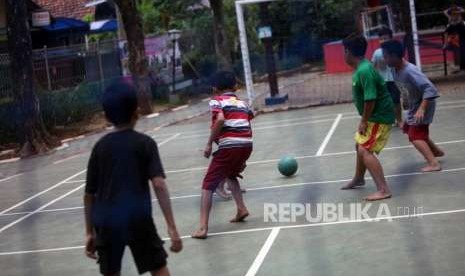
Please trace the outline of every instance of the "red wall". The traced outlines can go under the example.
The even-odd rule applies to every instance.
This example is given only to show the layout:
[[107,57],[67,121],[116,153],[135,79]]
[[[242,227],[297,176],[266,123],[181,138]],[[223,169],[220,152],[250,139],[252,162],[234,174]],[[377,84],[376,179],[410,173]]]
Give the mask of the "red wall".
[[[326,69],[326,73],[338,73],[349,72],[353,70],[345,63],[344,56],[344,51],[342,41],[338,41],[330,43],[324,45],[324,54]],[[428,64],[443,63],[443,56],[442,51],[440,48],[442,44],[442,40],[440,36],[436,35],[432,35],[430,36],[422,36],[421,39],[437,45],[439,47],[436,49],[425,46],[420,48],[422,64]],[[371,58],[375,50],[381,46],[377,38],[369,41],[367,53],[367,58],[371,60]],[[447,57],[449,61],[453,60],[453,55],[449,52]]]

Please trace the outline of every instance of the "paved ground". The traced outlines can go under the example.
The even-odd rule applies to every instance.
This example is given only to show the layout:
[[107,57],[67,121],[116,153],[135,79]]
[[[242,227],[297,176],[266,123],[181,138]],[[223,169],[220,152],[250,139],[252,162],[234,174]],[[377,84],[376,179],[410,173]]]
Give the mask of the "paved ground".
[[[432,127],[432,136],[448,154],[442,161],[445,171],[431,174],[418,173],[424,162],[398,129],[394,131],[388,147],[380,157],[394,195],[392,199],[384,202],[391,212],[390,221],[385,218],[378,222],[348,217],[350,204],[363,203],[362,197],[374,191],[371,180],[365,189],[346,192],[338,188],[351,178],[354,169],[353,134],[358,119],[351,105],[341,105],[262,115],[254,121],[255,150],[244,176],[243,186],[248,189],[246,199],[251,215],[246,223],[235,225],[226,222],[234,213],[234,203],[215,199],[211,222],[211,237],[205,241],[192,240],[187,236],[197,227],[198,217],[200,184],[209,161],[200,156],[207,137],[208,115],[180,124],[167,127],[151,133],[158,142],[168,178],[176,219],[185,243],[185,250],[180,254],[170,256],[169,263],[173,275],[411,275],[465,275],[465,239],[463,233],[465,226],[465,98],[456,95],[441,98],[436,122]],[[97,266],[83,255],[84,226],[82,204],[83,187],[88,153],[60,161],[44,159],[34,164],[35,169],[13,178],[0,180],[0,259],[1,275],[97,275]],[[344,205],[343,217],[333,223],[311,222],[300,216],[294,222],[264,222],[264,203],[301,203],[306,204],[335,203]],[[300,169],[294,178],[282,178],[276,170],[277,159],[290,153],[298,158]],[[123,275],[137,275],[128,250],[123,269]],[[166,237],[166,230],[155,202],[155,218],[161,235]],[[367,211],[371,218],[376,218],[380,203],[376,203]]]

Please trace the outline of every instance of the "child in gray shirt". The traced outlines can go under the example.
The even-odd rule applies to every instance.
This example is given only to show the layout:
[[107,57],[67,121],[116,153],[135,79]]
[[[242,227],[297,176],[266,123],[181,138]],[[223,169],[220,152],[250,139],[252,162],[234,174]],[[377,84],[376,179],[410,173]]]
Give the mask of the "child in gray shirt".
[[433,122],[436,106],[436,100],[439,96],[437,89],[427,77],[423,74],[419,68],[403,59],[404,53],[404,47],[399,41],[390,41],[382,44],[383,53],[387,64],[394,68],[394,79],[406,92],[404,105],[407,109],[407,115],[404,127],[404,131],[408,136],[410,141],[423,156],[428,164],[422,171],[427,172],[440,171],[442,168],[437,158],[444,156],[444,152],[430,139],[429,132],[429,125]]

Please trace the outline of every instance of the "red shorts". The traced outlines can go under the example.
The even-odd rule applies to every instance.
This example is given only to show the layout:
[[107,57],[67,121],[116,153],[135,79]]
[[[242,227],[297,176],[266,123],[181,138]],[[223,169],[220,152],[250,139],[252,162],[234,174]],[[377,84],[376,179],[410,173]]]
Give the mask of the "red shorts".
[[214,153],[213,157],[206,175],[204,179],[202,189],[207,190],[214,191],[223,180],[228,179],[236,179],[245,168],[246,162],[251,155],[252,151],[252,147],[247,147],[243,148],[231,148],[221,149]]
[[429,125],[412,125],[404,124],[403,130],[405,134],[407,134],[409,138],[409,141],[412,142],[417,140],[421,140],[426,141],[429,139]]

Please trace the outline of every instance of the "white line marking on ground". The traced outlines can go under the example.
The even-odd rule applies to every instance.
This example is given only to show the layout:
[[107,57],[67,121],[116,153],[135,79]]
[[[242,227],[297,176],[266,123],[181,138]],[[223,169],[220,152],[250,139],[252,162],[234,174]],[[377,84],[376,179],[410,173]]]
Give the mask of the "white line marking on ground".
[[209,97],[207,98],[202,99],[202,102],[208,102],[212,99]]
[[160,113],[153,113],[151,114],[146,116],[146,118],[151,119],[151,118],[155,118],[160,116]]
[[0,160],[0,164],[3,164],[16,162],[20,160],[20,158],[10,158],[12,159]]
[[172,109],[173,112],[179,111],[185,109],[189,107],[189,105],[185,105]]
[[280,229],[279,227],[275,227],[271,232],[257,256],[246,274],[246,276],[255,276],[259,270],[272,246],[278,235],[279,235]]
[[165,140],[159,143],[158,146],[160,146],[164,145],[180,136],[182,134],[178,133]]
[[[288,119],[284,119],[271,121],[269,120],[253,124],[253,130],[268,129],[273,128],[268,126],[273,124],[276,128],[277,123],[286,122],[297,122],[296,124],[283,124],[278,126],[282,127],[303,125],[307,124],[318,123],[333,121],[330,117],[334,117],[335,114],[326,114],[322,115],[311,116],[305,116]],[[183,135],[180,139],[188,139],[202,137],[207,137],[209,134],[204,131],[188,131],[180,133]],[[360,118],[360,116],[355,112],[346,112],[341,114],[345,117],[341,120],[346,120]],[[439,104],[437,110],[444,110],[450,109],[461,108],[465,107],[465,105],[449,106],[442,107]],[[166,126],[166,125],[157,128],[147,133],[152,133],[157,131]],[[163,136],[169,136],[175,133],[167,133]],[[313,120],[316,119],[321,119],[323,118],[329,118],[326,120]],[[307,121],[311,119],[313,121]],[[304,122],[299,122],[300,121],[306,121]]]
[[74,141],[80,139],[85,138],[85,135],[81,135],[79,136],[70,138],[62,140],[61,143],[65,144],[66,143]]
[[66,183],[71,184],[78,183],[82,183],[87,181],[85,180],[75,180],[71,181],[67,181]]
[[[355,151],[349,151],[345,152],[326,153],[319,156],[314,155],[302,156],[296,156],[295,159],[299,160],[315,158],[330,157],[335,156],[339,156],[355,154]],[[192,168],[173,170],[169,170],[165,172],[171,174],[178,173],[184,173],[189,172],[206,170],[209,167],[196,167]],[[265,164],[278,162],[280,159],[271,159],[267,160],[263,160],[253,161],[247,162],[247,165]],[[405,145],[403,146],[389,147],[384,149],[384,151],[396,150],[401,149],[411,149],[415,148],[411,145]],[[464,143],[465,140],[454,140],[452,141],[438,142],[435,144],[440,145],[455,144],[460,143]],[[342,119],[348,119],[346,117]]]
[[61,143],[63,144],[59,147],[55,148],[55,151],[58,151],[63,150],[69,147],[69,144],[67,143]]
[[[21,217],[5,226],[0,229],[0,234],[6,230],[37,213],[42,211],[49,206],[55,203],[68,196],[81,189],[85,186],[85,183],[76,188],[64,194],[45,204],[33,211]],[[87,171],[88,170],[84,170],[72,176],[53,186],[33,196],[5,210],[0,213],[0,216],[17,207],[57,187],[63,184],[77,176]],[[161,142],[159,145],[163,145],[171,141],[181,134],[176,134],[170,138]]]
[[322,155],[335,131],[341,120],[343,116],[342,114],[338,114],[338,115],[334,121],[334,122],[331,128],[327,134],[324,140],[321,145],[316,154],[316,156],[320,156]]
[[[349,224],[358,223],[373,222],[377,222],[397,220],[411,218],[427,217],[431,216],[456,214],[465,213],[465,209],[454,209],[456,210],[439,211],[435,212],[419,213],[414,214],[385,217],[380,217],[363,219],[359,220],[347,220],[332,222],[322,223],[304,224],[283,226],[279,226],[278,228],[281,230],[297,229],[302,228],[319,227],[335,225]],[[17,255],[39,253],[56,252],[74,250],[79,249],[83,249],[85,246],[74,246],[72,247],[67,247],[44,249],[34,250],[20,251],[4,252],[0,252],[0,256]],[[271,231],[277,227],[254,228],[241,230],[220,232],[209,233],[209,237],[242,234],[266,231]],[[183,239],[189,239],[192,237],[190,235],[186,235],[181,237]],[[163,238],[164,241],[168,241],[170,238]]]
[[76,188],[53,200],[48,202],[48,203],[43,205],[30,213],[26,215],[25,215],[18,219],[0,228],[0,234],[22,221],[43,210],[49,206],[55,203],[73,193],[81,189],[86,184],[82,184]]
[[68,183],[66,182],[86,172],[86,170],[83,170],[79,172],[54,185],[30,197],[0,212],[0,215],[2,215],[32,200],[62,185]]
[[22,175],[24,174],[22,173],[18,173],[20,174],[16,174],[5,178],[0,179],[0,182],[5,182],[9,180],[13,179]]
[[[298,187],[304,186],[326,184],[343,183],[352,180],[352,178],[346,178],[348,179],[331,180],[308,182],[306,182],[289,184],[268,186],[252,188],[248,188],[247,191],[248,192],[267,190]],[[423,175],[428,175],[432,173],[416,172],[410,172],[412,173],[396,174],[384,176],[387,178],[393,178]],[[75,207],[55,209],[51,209],[43,210],[36,213],[46,213],[84,209],[81,205],[80,207]],[[194,194],[192,195],[176,196],[170,197],[171,200],[175,200],[193,198],[198,198],[202,196],[199,194]],[[465,167],[463,168],[449,169],[434,173],[437,174],[445,173],[460,172],[465,171]],[[12,213],[4,214],[0,215],[0,217],[28,214],[32,212],[18,212],[16,213]],[[371,177],[367,177],[366,180],[371,180]],[[156,202],[157,200],[155,199],[151,202]]]
[[86,154],[87,153],[78,153],[80,154],[73,155],[69,157],[53,162],[53,165],[57,165],[73,159],[77,158]]

